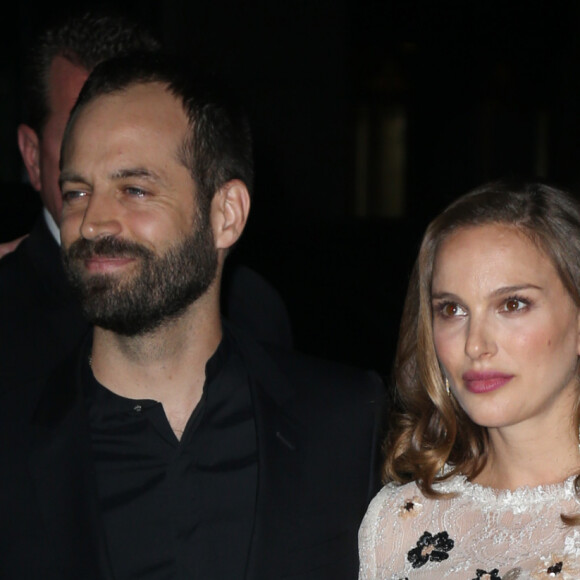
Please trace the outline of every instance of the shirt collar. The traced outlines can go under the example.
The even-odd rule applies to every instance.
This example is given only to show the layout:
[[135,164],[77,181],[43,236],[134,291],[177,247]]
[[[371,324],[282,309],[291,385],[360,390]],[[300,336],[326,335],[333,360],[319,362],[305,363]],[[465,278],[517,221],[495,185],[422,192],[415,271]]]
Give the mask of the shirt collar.
[[54,219],[46,207],[43,207],[43,217],[48,228],[58,245],[60,245],[60,231]]
[[[128,413],[132,415],[157,404],[157,401],[146,399],[131,399],[115,394],[97,381],[92,371],[87,355],[82,364],[83,385],[87,402],[90,408],[96,403],[98,408],[107,409],[106,413]],[[225,329],[221,340],[215,352],[206,363],[205,372],[206,377],[204,385],[204,392],[207,387],[219,374],[225,366],[231,351],[231,339]],[[87,353],[91,352],[90,346]]]

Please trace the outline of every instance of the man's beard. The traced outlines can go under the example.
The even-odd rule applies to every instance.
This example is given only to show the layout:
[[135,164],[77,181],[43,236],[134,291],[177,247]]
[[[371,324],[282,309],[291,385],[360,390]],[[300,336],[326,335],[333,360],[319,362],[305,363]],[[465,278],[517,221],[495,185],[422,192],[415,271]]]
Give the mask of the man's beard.
[[[110,237],[92,241],[81,238],[73,243],[63,254],[64,265],[69,281],[80,299],[84,314],[90,323],[121,335],[136,336],[145,334],[158,328],[166,322],[179,317],[185,309],[205,293],[216,277],[217,267],[217,254],[209,221],[198,215],[194,225],[194,232],[159,256],[140,244]],[[94,256],[117,258],[136,258],[138,271],[131,276],[108,274],[94,274],[87,276],[83,265],[84,261]]]

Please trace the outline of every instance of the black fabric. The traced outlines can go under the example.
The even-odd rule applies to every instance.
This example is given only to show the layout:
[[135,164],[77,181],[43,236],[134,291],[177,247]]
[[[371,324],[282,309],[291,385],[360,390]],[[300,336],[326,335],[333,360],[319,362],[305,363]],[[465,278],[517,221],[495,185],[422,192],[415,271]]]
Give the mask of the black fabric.
[[[367,506],[379,486],[376,469],[378,442],[381,436],[382,383],[375,374],[322,362],[285,350],[267,349],[237,330],[231,332],[248,377],[256,433],[258,480],[247,564],[243,580],[357,580],[357,531]],[[96,474],[86,408],[81,386],[84,361],[78,353],[45,381],[0,385],[0,461],[3,470],[0,479],[0,547],[0,578],[59,580],[114,580],[96,488]]]
[[131,400],[114,394],[96,381],[86,361],[83,373],[87,402],[99,500],[102,510],[107,545],[114,577],[130,580],[203,580],[243,577],[250,541],[256,493],[257,473],[256,438],[248,379],[242,359],[226,333],[218,349],[206,366],[206,379],[202,397],[189,420],[180,442],[172,431],[161,404],[150,400]]
[[265,280],[257,272],[246,266],[234,261],[230,256],[226,261],[222,278],[221,311],[227,319],[238,327],[247,331],[259,341],[290,349],[293,345],[293,337],[289,314],[279,292],[265,288]]
[[59,247],[41,216],[28,236],[15,251],[0,259],[0,377],[11,376],[21,381],[45,376],[69,355],[87,332],[89,327],[84,319],[79,305],[70,291],[61,262]]

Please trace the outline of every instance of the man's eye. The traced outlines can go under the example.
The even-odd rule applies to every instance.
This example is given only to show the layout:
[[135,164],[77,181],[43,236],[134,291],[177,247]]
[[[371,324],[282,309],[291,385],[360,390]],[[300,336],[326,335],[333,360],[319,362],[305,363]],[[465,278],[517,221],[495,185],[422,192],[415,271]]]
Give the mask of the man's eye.
[[146,196],[148,194],[145,190],[138,187],[128,187],[124,189],[126,190],[125,191],[128,195],[141,198]]
[[68,202],[72,202],[78,199],[80,199],[86,196],[87,195],[86,191],[78,190],[67,190],[62,192],[62,195],[63,201]]

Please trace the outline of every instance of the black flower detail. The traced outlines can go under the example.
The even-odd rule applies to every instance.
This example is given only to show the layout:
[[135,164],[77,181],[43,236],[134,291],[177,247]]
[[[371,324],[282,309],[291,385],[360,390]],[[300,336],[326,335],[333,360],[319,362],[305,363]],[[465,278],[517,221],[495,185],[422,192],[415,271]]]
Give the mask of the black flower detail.
[[404,500],[403,504],[399,508],[398,515],[404,519],[417,516],[421,512],[423,505],[420,500],[419,496],[413,496],[412,498],[408,498]]
[[533,572],[531,577],[536,580],[548,578],[580,578],[580,563],[577,558],[563,554],[553,553],[547,556],[541,556]]
[[551,566],[550,565],[547,569],[547,573],[554,576],[561,573],[563,568],[563,562],[560,561]]
[[481,569],[476,569],[476,577],[471,580],[502,580],[499,574],[499,569],[494,569],[489,572]]
[[454,546],[454,540],[448,537],[448,533],[444,531],[434,535],[427,531],[420,537],[416,547],[410,550],[406,557],[415,569],[421,567],[430,561],[439,562],[445,560],[449,557],[448,553]]

